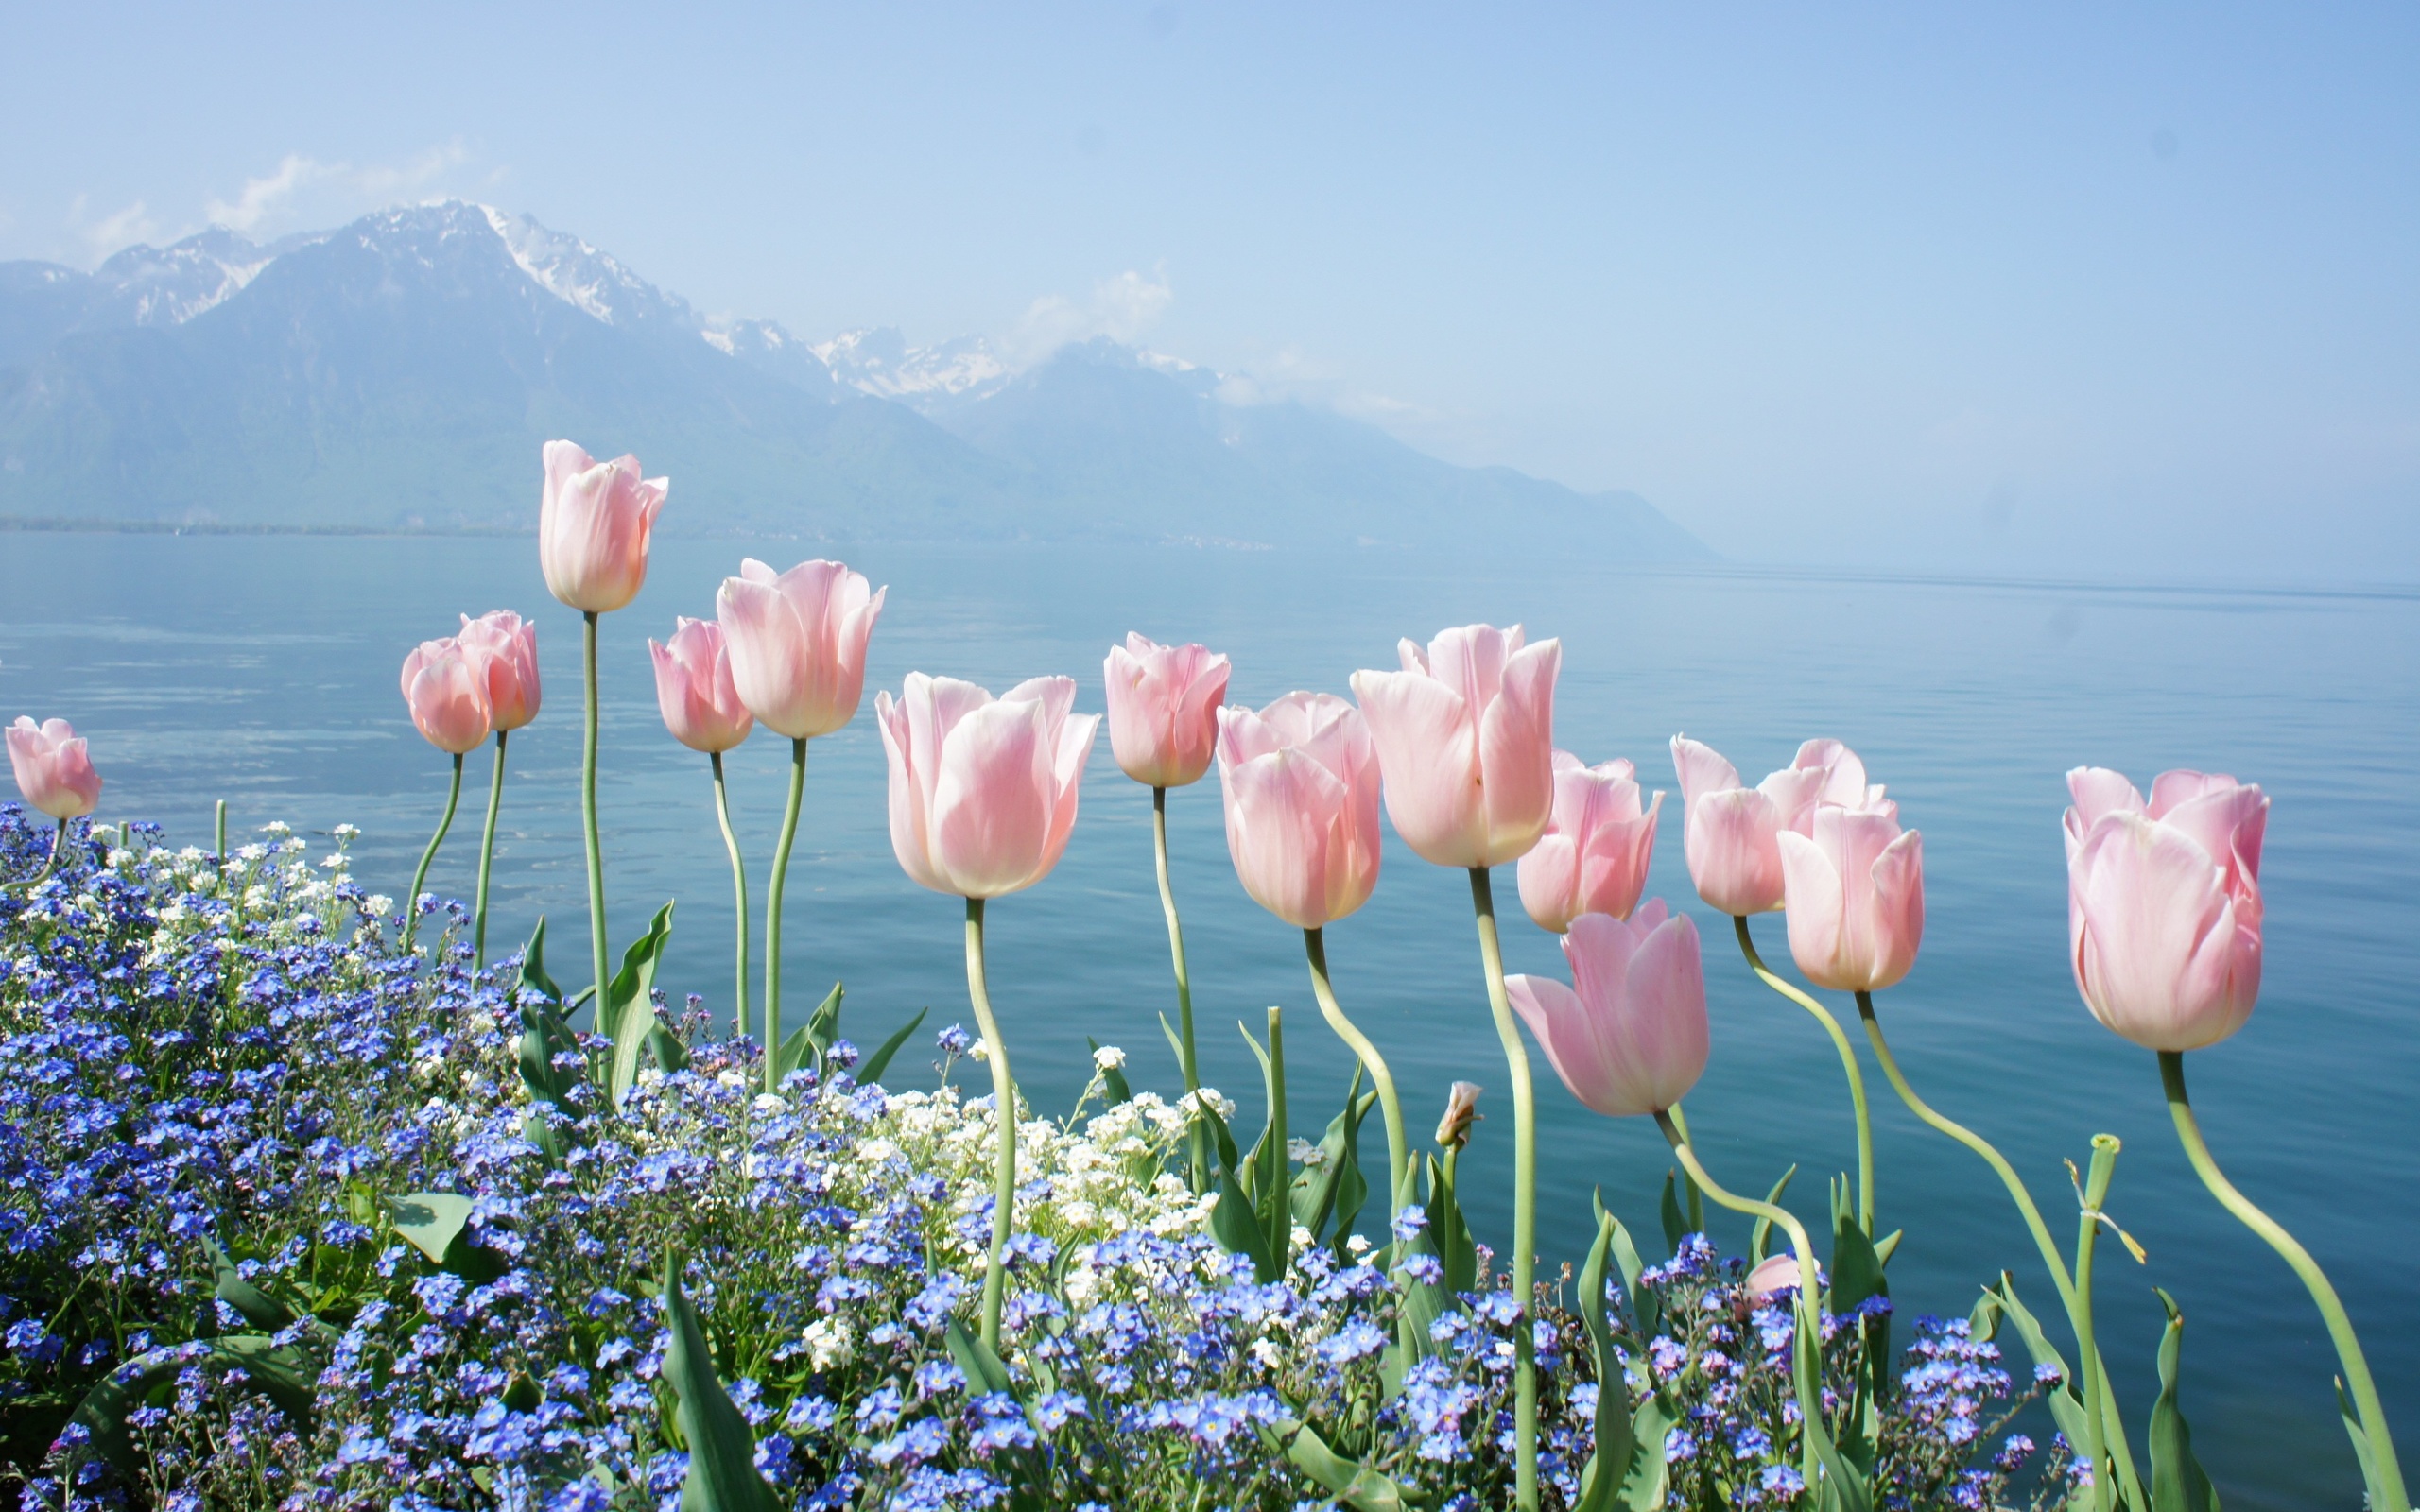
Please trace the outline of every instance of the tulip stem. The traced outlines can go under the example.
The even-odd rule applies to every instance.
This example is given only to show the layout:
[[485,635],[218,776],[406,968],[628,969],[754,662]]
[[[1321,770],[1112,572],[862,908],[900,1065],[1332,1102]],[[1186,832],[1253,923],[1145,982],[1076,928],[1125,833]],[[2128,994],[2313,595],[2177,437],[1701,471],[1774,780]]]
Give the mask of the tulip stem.
[[2107,1373],[2100,1359],[2094,1335],[2092,1278],[2097,1237],[2102,1221],[2101,1207],[2113,1177],[2120,1142],[2114,1136],[2097,1133],[2081,1197],[2075,1271],[2077,1300],[2076,1319],[2084,1389],[2087,1429],[2087,1461],[2092,1476],[2092,1503],[2097,1512],[2109,1512],[2114,1505],[2113,1488],[2103,1462],[2107,1448],[2103,1408],[2108,1394]]
[[2221,1206],[2275,1249],[2303,1281],[2320,1310],[2336,1349],[2370,1449],[2373,1506],[2401,1509],[2411,1506],[2381,1403],[2356,1334],[2334,1288],[2310,1254],[2282,1227],[2241,1194],[2216,1165],[2187,1098],[2182,1053],[2160,1052],[2159,1060],[2165,1091],[2178,1136],[2194,1169]]
[[[1166,786],[1152,786],[1156,877],[1168,933],[1179,1007],[1179,1046],[1182,1074],[1187,1093],[1199,1091],[1199,1078],[1193,1007],[1189,985],[1189,973],[1180,918],[1171,885],[1166,819]],[[1189,1163],[1192,1187],[1197,1192],[1207,1190],[1208,1178],[1208,1132],[1197,1122],[1191,1132]]]
[[1862,1074],[1852,1044],[1835,1017],[1817,1001],[1775,974],[1765,966],[1753,941],[1748,919],[1743,916],[1734,916],[1735,929],[1741,950],[1755,974],[1772,988],[1803,1007],[1822,1024],[1836,1047],[1846,1076],[1853,1106],[1858,1147],[1858,1213],[1860,1227],[1870,1238],[1875,1230],[1875,1160],[1870,1115]]
[[1507,1058],[1514,1115],[1514,1228],[1511,1285],[1521,1314],[1516,1322],[1516,1505],[1524,1512],[1535,1512],[1539,1504],[1538,1460],[1538,1391],[1531,1318],[1534,1311],[1535,1207],[1535,1109],[1529,1056],[1507,994],[1488,868],[1478,865],[1468,869],[1491,1011]]
[[1408,1133],[1396,1087],[1388,1065],[1375,1046],[1342,1011],[1333,991],[1321,927],[1305,930],[1305,947],[1315,997],[1329,1026],[1353,1051],[1369,1073],[1379,1098],[1389,1143],[1391,1216],[1410,1199],[1413,1170],[1409,1155]]
[[63,817],[57,820],[53,843],[43,866],[32,875],[7,885],[9,888],[20,887],[31,890],[51,876],[56,870],[66,842],[68,820]]
[[993,1226],[982,1295],[981,1339],[997,1355],[1005,1285],[1005,1252],[1012,1226],[1016,1174],[1016,1093],[1006,1051],[988,994],[983,936],[984,899],[967,899],[965,936],[968,981],[971,1003],[984,1039],[985,1056],[993,1075],[997,1130]]
[[584,716],[582,753],[581,792],[595,988],[594,1005],[600,1014],[607,1004],[610,977],[602,851],[596,796],[599,704],[598,692],[598,611],[584,611]]
[[[1688,1210],[1687,1218],[1692,1231],[1703,1237],[1706,1230],[1703,1213],[1703,1194],[1694,1177],[1685,1169],[1683,1175],[1684,1182],[1686,1188]],[[1685,1117],[1679,1104],[1675,1104],[1668,1111],[1685,1143],[1689,1140],[1689,1130]]]
[[776,1091],[775,1065],[780,1042],[780,998],[783,902],[786,874],[802,804],[807,748],[806,737],[794,737],[790,776],[786,809],[772,868],[767,909],[768,952],[766,969],[764,1062],[767,1092]]
[[475,893],[474,932],[475,970],[484,967],[484,942],[488,913],[492,863],[504,779],[508,731],[498,730],[495,736],[495,747],[488,806],[483,831]]
[[457,752],[453,757],[448,798],[441,820],[419,863],[405,906],[405,919],[402,940],[406,953],[411,952],[419,911],[418,901],[430,865],[449,829],[458,804],[463,766],[463,754]]
[[227,802],[223,799],[216,801],[215,816],[215,851],[217,859],[223,863],[226,851],[227,812]]
[[[745,870],[739,847],[729,815],[722,755],[719,751],[710,753],[717,815],[732,865],[735,895],[736,948],[735,983],[735,1038],[745,1037],[750,1012],[748,978],[749,950],[749,908]],[[767,1049],[769,1060],[772,1052],[769,1044]]]

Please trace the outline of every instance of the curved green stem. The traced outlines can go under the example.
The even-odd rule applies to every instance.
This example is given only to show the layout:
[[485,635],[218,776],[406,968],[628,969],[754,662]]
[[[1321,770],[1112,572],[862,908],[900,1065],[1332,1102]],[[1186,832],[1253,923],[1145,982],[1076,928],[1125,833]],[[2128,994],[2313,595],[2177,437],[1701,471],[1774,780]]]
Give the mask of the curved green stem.
[[581,790],[596,1005],[600,1011],[607,1002],[610,976],[601,841],[596,797],[598,732],[598,612],[584,610],[584,712]]
[[2116,1137],[2100,1133],[2093,1138],[2093,1149],[2081,1201],[2075,1271],[2077,1307],[2075,1314],[2084,1390],[2087,1429],[2087,1463],[2092,1472],[2092,1503],[2097,1512],[2109,1512],[2114,1505],[2114,1488],[2105,1463],[2107,1445],[2105,1419],[2109,1390],[2106,1371],[2098,1353],[2093,1322],[2093,1270],[2097,1238],[2101,1223],[2101,1207],[2114,1175],[2114,1164],[2120,1146]]
[[1000,1349],[1000,1327],[1005,1287],[1005,1251],[1012,1228],[1016,1177],[1016,1092],[1004,1043],[988,996],[983,938],[984,899],[968,898],[965,929],[967,971],[971,1003],[983,1037],[994,1084],[997,1132],[994,1180],[994,1211],[982,1296],[981,1338],[996,1355]]
[[1841,1058],[1849,1088],[1855,1116],[1858,1169],[1858,1218],[1860,1226],[1870,1238],[1875,1230],[1875,1162],[1870,1115],[1862,1074],[1853,1046],[1836,1018],[1816,1000],[1767,969],[1755,948],[1746,916],[1734,916],[1735,929],[1742,952],[1756,975],[1774,990],[1807,1010],[1828,1033]]
[[[1169,938],[1179,1005],[1179,1049],[1182,1073],[1187,1093],[1197,1091],[1200,1087],[1193,1008],[1189,986],[1189,972],[1179,914],[1173,895],[1169,869],[1166,817],[1166,787],[1155,785],[1152,790],[1156,876]],[[1198,1193],[1209,1189],[1210,1143],[1207,1129],[1198,1123],[1188,1132],[1188,1164],[1192,1189]]]
[[1372,1041],[1342,1011],[1332,989],[1322,928],[1305,930],[1305,948],[1315,997],[1327,1024],[1353,1051],[1369,1073],[1378,1095],[1389,1144],[1391,1216],[1410,1199],[1410,1185],[1413,1174],[1407,1128],[1396,1087],[1385,1059]]
[[[1686,1192],[1688,1224],[1692,1231],[1703,1236],[1705,1232],[1703,1194],[1694,1177],[1685,1168],[1683,1175]],[[1685,1142],[1690,1139],[1687,1122],[1680,1105],[1676,1104],[1668,1111]]]
[[[748,976],[749,952],[749,907],[744,865],[728,809],[725,780],[721,752],[710,753],[717,818],[732,865],[735,895],[736,946],[735,984],[735,1038],[745,1036],[750,1013]],[[772,1049],[769,1044],[767,1054],[769,1060]]]
[[449,829],[458,806],[464,758],[459,752],[453,756],[448,799],[441,820],[419,863],[405,906],[405,922],[401,940],[406,953],[411,951],[419,914],[418,902],[430,865]]
[[1535,1173],[1536,1152],[1534,1100],[1529,1056],[1507,994],[1489,873],[1485,867],[1473,867],[1469,874],[1491,1009],[1508,1064],[1514,1112],[1514,1228],[1511,1288],[1522,1314],[1516,1325],[1516,1503],[1522,1512],[1534,1512],[1539,1504],[1538,1460],[1538,1390],[1532,1332],[1536,1216]]
[[483,830],[475,894],[474,933],[475,969],[484,967],[484,942],[488,913],[492,862],[504,778],[508,731],[498,730],[495,736],[495,748],[489,800]]
[[2386,1507],[2399,1509],[2411,1507],[2382,1405],[2359,1342],[2335,1290],[2312,1257],[2290,1234],[2240,1194],[2215,1164],[2187,1095],[2182,1054],[2162,1051],[2159,1059],[2165,1091],[2178,1136],[2196,1172],[2222,1207],[2274,1248],[2301,1279],[2321,1312],[2336,1349],[2369,1447],[2377,1492]]
[[53,843],[44,865],[33,875],[6,885],[12,888],[21,887],[31,890],[55,873],[66,842],[68,820],[61,818],[57,820]]
[[791,770],[785,815],[777,844],[768,898],[764,1058],[768,1091],[774,1091],[774,1067],[780,1040],[780,996],[782,952],[782,915],[786,879],[800,814],[806,763],[807,739],[793,738]]

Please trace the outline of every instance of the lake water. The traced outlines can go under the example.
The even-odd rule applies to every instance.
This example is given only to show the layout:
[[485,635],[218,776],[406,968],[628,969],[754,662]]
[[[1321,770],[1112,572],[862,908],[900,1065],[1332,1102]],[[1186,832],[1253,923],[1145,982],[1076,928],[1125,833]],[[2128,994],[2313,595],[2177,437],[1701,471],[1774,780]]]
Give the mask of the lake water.
[[[2219,1158],[2329,1268],[2360,1329],[2408,1456],[2420,1462],[2420,1301],[2402,1263],[2420,1251],[2420,592],[2237,592],[1713,572],[1636,573],[1569,559],[1524,570],[1189,550],[866,548],[855,562],[891,593],[872,649],[868,695],[916,668],[1001,686],[1040,672],[1075,675],[1097,712],[1102,654],[1130,628],[1230,652],[1236,699],[1257,704],[1296,687],[1342,692],[1355,667],[1393,665],[1395,639],[1482,618],[1564,638],[1558,742],[1592,761],[1631,756],[1650,787],[1676,788],[1666,742],[1682,730],[1729,754],[1753,781],[1818,733],[1848,740],[1926,835],[1929,923],[1919,967],[1882,1005],[1918,1090],[2002,1144],[2064,1235],[2068,1157],[2102,1129],[2127,1142],[2110,1208],[2152,1257],[2102,1265],[2102,1337],[2138,1431],[2149,1412],[2161,1283],[2187,1310],[2185,1405],[2231,1507],[2354,1507],[2360,1485],[2327,1387],[2335,1362],[2314,1311],[2281,1262],[2207,1199],[2169,1132],[2152,1057],[2099,1029],[2078,1001],[2065,964],[2064,770],[2089,762],[2148,779],[2169,765],[2229,771],[2269,791],[2267,988],[2248,1029],[2189,1064]],[[395,691],[400,657],[467,612],[509,606],[539,621],[548,704],[515,740],[499,839],[493,932],[509,949],[542,910],[555,919],[560,974],[585,979],[584,888],[578,823],[579,619],[546,595],[528,540],[174,538],[0,534],[0,717],[65,715],[88,735],[108,784],[102,815],[159,818],[174,839],[207,843],[212,800],[228,799],[236,826],[359,824],[359,879],[399,896],[441,803],[445,761],[414,734]],[[1126,1046],[1138,1086],[1178,1084],[1154,1016],[1174,1006],[1151,862],[1149,794],[1120,775],[1102,738],[1066,858],[1046,884],[991,906],[992,984],[1026,1086],[1042,1108],[1064,1108],[1085,1078],[1085,1036]],[[705,764],[661,730],[644,641],[711,607],[739,543],[665,541],[638,604],[605,620],[602,810],[616,949],[665,898],[681,900],[666,985],[728,1013],[732,899]],[[966,1018],[958,903],[908,883],[886,840],[882,751],[869,715],[813,748],[786,933],[792,1025],[834,978],[849,984],[845,1027],[865,1045],[926,1004],[929,1028]],[[1340,996],[1393,1061],[1420,1138],[1458,1076],[1490,1088],[1467,1191],[1483,1235],[1508,1235],[1510,1120],[1462,878],[1391,846],[1374,902],[1328,932]],[[1812,1021],[1754,982],[1687,883],[1676,794],[1668,803],[1651,890],[1696,911],[1707,946],[1716,1054],[1689,1111],[1715,1172],[1759,1192],[1794,1160],[1800,1210],[1821,1212],[1824,1176],[1854,1160],[1838,1062]],[[1285,1005],[1297,1129],[1329,1118],[1350,1064],[1311,1005],[1297,935],[1246,900],[1227,865],[1216,780],[1170,795],[1172,844],[1210,1078],[1258,1116],[1257,1073],[1233,1024]],[[2057,1308],[2014,1211],[1980,1163],[1915,1123],[1875,1075],[1881,1223],[1910,1231],[1891,1270],[1901,1313],[1961,1313],[2001,1265],[2044,1314]],[[1599,1120],[1566,1096],[1540,1058],[1542,1243],[1549,1265],[1582,1258],[1593,1186],[1651,1242],[1668,1156],[1651,1124]],[[733,799],[761,901],[787,744],[760,735],[732,758]],[[481,753],[432,887],[468,897],[487,758]],[[1560,971],[1555,943],[1522,918],[1508,868],[1496,885],[1513,970]],[[1769,959],[1788,959],[1780,919],[1758,921]],[[912,1051],[892,1080],[927,1074]]]

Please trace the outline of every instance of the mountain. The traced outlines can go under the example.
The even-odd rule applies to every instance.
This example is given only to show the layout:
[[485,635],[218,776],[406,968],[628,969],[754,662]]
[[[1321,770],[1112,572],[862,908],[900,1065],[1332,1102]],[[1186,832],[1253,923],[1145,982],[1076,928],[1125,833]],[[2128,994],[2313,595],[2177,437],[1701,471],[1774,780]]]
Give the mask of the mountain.
[[1294,403],[1237,406],[1209,370],[1103,341],[1073,346],[1020,372],[978,336],[914,348],[894,329],[860,330],[810,345],[772,321],[709,317],[584,241],[483,206],[448,202],[375,213],[343,228],[260,247],[218,229],[162,249],[128,248],[89,274],[41,263],[0,264],[0,518],[202,524],[285,528],[527,528],[533,521],[539,443],[570,435],[600,452],[631,450],[675,484],[666,529],[791,535],[819,540],[1168,540],[1270,545],[1424,545],[1474,539],[1551,539],[1647,561],[1704,557],[1704,548],[1634,495],[1588,496],[1503,469],[1461,469],[1426,456],[1363,423]]

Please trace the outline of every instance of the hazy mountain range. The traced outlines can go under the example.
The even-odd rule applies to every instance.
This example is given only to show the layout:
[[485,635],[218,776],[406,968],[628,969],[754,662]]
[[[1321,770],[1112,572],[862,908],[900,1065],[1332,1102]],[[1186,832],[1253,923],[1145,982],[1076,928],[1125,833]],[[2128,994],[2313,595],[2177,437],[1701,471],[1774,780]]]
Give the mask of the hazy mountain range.
[[858,331],[809,344],[770,320],[715,320],[582,241],[480,205],[448,202],[376,213],[340,229],[258,246],[216,228],[164,249],[130,247],[89,274],[41,262],[0,263],[0,518],[95,523],[163,522],[309,528],[527,528],[534,524],[540,442],[568,435],[600,454],[631,451],[674,483],[664,528],[850,540],[1116,539],[1269,545],[1463,546],[1481,538],[1606,553],[1608,561],[1704,558],[1707,549],[1634,494],[1583,494],[1502,468],[1463,469],[1428,457],[1365,423],[1300,403],[1233,403],[1215,371],[1099,339],[1017,371],[978,336],[914,349],[892,329]]

